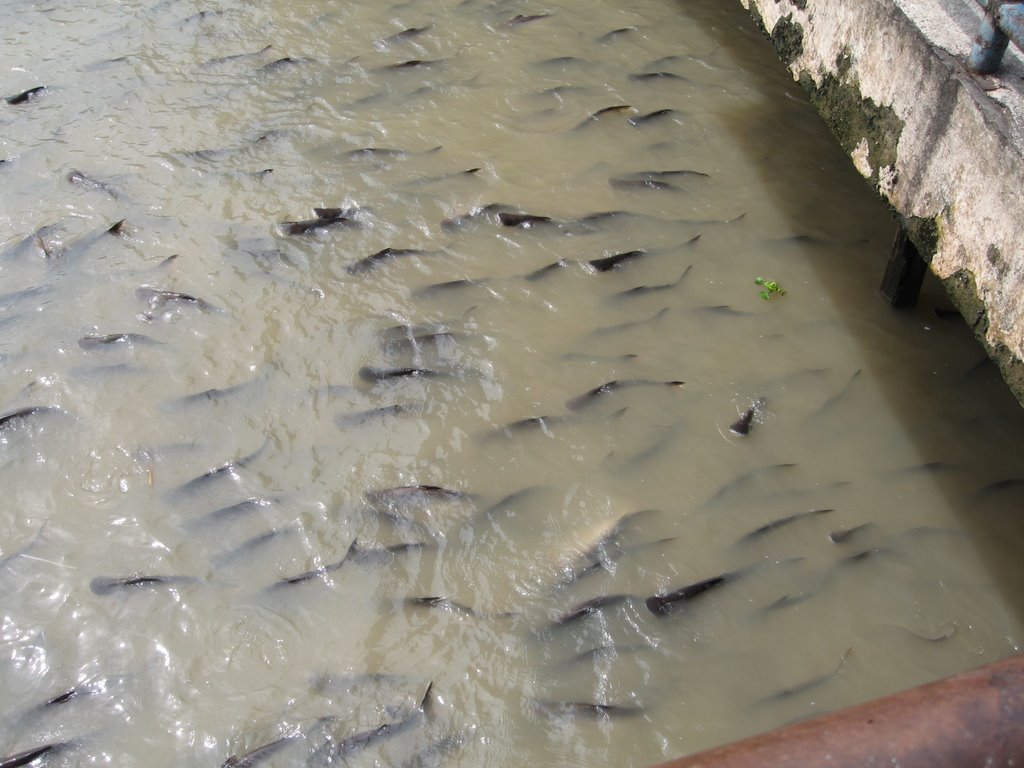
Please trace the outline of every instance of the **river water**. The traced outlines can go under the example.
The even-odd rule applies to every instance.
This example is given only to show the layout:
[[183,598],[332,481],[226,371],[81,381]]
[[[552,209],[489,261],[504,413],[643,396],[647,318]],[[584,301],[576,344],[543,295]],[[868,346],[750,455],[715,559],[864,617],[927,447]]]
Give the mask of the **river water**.
[[0,485],[7,496],[0,519],[0,757],[50,745],[39,765],[209,766],[266,746],[235,765],[647,765],[1009,656],[1022,643],[1021,411],[934,282],[914,311],[892,312],[876,294],[894,228],[737,3],[716,0],[608,2],[239,2],[4,2],[0,75],[4,97],[44,88],[0,107],[0,414]]

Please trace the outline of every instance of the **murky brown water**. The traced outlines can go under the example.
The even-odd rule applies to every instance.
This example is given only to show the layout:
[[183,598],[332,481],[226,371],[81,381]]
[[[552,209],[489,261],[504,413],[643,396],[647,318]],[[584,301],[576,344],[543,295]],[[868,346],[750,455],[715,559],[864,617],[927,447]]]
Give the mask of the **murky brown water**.
[[[932,283],[915,312],[893,313],[876,296],[893,228],[739,7],[717,1],[613,3],[216,3],[4,2],[0,79],[4,97],[46,86],[23,104],[0,104],[0,413],[46,408],[0,424],[0,584],[0,756],[55,743],[40,765],[207,766],[273,743],[244,765],[646,765],[1004,657],[1022,643],[1021,414],[961,322],[934,313],[948,304]],[[711,579],[661,613],[652,597]],[[499,212],[550,216],[530,227],[503,226]],[[729,429],[760,398],[746,437]],[[761,299],[756,277],[778,282],[785,293]],[[451,489],[387,494],[372,492],[417,485]],[[405,367],[423,374],[372,380]],[[635,251],[615,268],[599,259]]]

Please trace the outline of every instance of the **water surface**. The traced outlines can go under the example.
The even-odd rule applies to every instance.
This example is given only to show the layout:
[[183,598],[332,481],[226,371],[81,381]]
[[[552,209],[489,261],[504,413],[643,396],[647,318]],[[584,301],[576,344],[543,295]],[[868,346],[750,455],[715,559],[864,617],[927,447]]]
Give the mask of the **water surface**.
[[[648,765],[1017,653],[1022,638],[1020,410],[934,282],[915,311],[894,313],[876,295],[894,228],[741,9],[717,2],[561,3],[201,3],[7,3],[0,69],[4,97],[46,86],[22,104],[0,104],[0,414],[42,408],[0,423],[2,634],[0,755],[55,743],[44,764],[215,765],[265,744],[264,765]],[[651,597],[700,583],[664,613]],[[761,298],[759,276],[785,291]],[[516,226],[515,213],[548,218]]]

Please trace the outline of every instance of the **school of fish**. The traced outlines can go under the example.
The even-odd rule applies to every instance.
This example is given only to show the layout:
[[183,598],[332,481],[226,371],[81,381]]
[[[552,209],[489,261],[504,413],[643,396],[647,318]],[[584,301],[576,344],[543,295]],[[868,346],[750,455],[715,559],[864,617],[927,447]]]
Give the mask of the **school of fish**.
[[[648,765],[1018,652],[1024,639],[1024,576],[1012,561],[1023,540],[1020,412],[934,286],[914,313],[897,315],[874,298],[892,226],[850,171],[794,84],[769,71],[774,54],[742,12],[710,0],[631,4],[497,0],[278,3],[57,1],[24,6],[8,1],[0,71],[0,178],[9,192],[0,209],[0,483],[9,497],[0,524],[0,766],[362,766]],[[754,278],[764,272],[788,290],[766,302]]]

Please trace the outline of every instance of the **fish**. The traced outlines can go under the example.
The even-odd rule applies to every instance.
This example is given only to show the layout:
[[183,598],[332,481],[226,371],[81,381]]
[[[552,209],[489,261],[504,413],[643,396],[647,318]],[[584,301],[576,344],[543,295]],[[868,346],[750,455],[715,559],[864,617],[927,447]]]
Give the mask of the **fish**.
[[[582,580],[603,570],[611,572],[610,563],[612,563],[615,557],[625,552],[627,548],[609,546],[596,553],[592,559],[572,568],[566,567],[562,569],[562,578],[565,583],[574,583]],[[651,543],[666,543],[674,540],[678,537],[669,537]],[[640,545],[633,545],[627,549],[637,549]]]
[[770,604],[764,607],[763,611],[772,611],[788,607],[802,602],[813,597],[815,593],[810,591],[802,591],[795,594],[787,594],[777,599]]
[[501,203],[492,203],[481,206],[477,206],[464,213],[441,220],[441,228],[446,231],[453,231],[458,229],[468,223],[482,218],[486,218],[491,214],[510,210],[512,206]]
[[335,417],[335,423],[337,427],[342,428],[361,425],[372,419],[379,417],[393,416],[410,413],[420,413],[423,409],[423,404],[394,404],[361,411],[340,414]]
[[56,259],[64,254],[63,233],[57,224],[42,226],[34,233],[21,242],[17,250],[21,250],[30,245],[34,246],[41,251],[45,259]]
[[563,259],[559,259],[558,261],[540,268],[525,275],[524,278],[528,281],[534,282],[554,272],[571,266],[573,262]]
[[705,502],[703,506],[709,506],[747,486],[766,474],[774,474],[794,468],[797,464],[791,463],[781,463],[752,469],[727,482],[722,486]]
[[379,71],[400,70],[428,67],[443,63],[444,59],[432,60],[424,60],[414,59],[383,66],[378,68]]
[[583,716],[604,719],[612,717],[622,717],[637,716],[643,713],[644,708],[634,705],[622,705],[575,701],[555,701],[535,699],[533,703],[553,716]]
[[604,117],[611,114],[618,114],[632,109],[632,106],[628,104],[618,104],[602,108],[590,114],[575,126],[573,130],[579,130],[600,121]]
[[989,483],[974,492],[974,498],[983,498],[992,495],[1019,488],[1024,485],[1024,479],[1018,478],[1007,478]]
[[689,265],[680,276],[677,280],[671,283],[650,286],[646,285],[637,286],[615,294],[613,294],[613,298],[619,298],[634,297],[672,289],[680,285],[692,269],[692,265]]
[[499,212],[497,216],[499,221],[503,226],[529,229],[541,224],[551,223],[552,219],[547,216],[522,213]]
[[220,308],[200,298],[184,293],[155,289],[147,286],[143,286],[136,289],[135,293],[138,298],[148,304],[151,310],[155,311],[160,310],[169,304],[191,306],[202,312],[211,313],[223,312]]
[[258,149],[266,146],[273,140],[286,135],[286,131],[282,130],[264,133],[252,139],[246,139],[242,146],[231,147],[211,148],[186,151],[182,153],[184,157],[205,162],[214,162],[225,159],[237,154],[247,152],[251,149]]
[[832,531],[828,535],[829,540],[835,544],[842,544],[847,542],[860,533],[872,526],[872,523],[864,523],[850,528]]
[[817,688],[830,680],[835,676],[843,674],[846,661],[853,649],[849,648],[843,655],[835,668],[824,674],[810,679],[796,685],[778,690],[757,700],[755,704],[764,704],[781,701]]
[[748,316],[752,313],[740,310],[737,310],[731,306],[722,304],[723,305],[707,305],[696,308],[701,312],[712,313],[723,316],[742,317]]
[[606,382],[580,395],[566,400],[566,407],[573,412],[589,406],[602,396],[621,389],[639,386],[667,386],[677,388],[684,386],[685,382],[676,380],[672,381],[659,381],[643,379],[632,379],[628,380],[614,380]]
[[116,190],[109,185],[99,180],[89,176],[73,168],[66,177],[69,182],[88,190],[97,191],[102,191],[115,200],[118,196]]
[[935,316],[943,320],[959,320],[963,318],[959,310],[953,308],[936,306],[933,309]]
[[42,416],[52,414],[65,413],[62,409],[56,406],[30,406],[13,411],[0,416],[0,435],[18,429]]
[[602,44],[606,44],[614,41],[624,36],[638,31],[638,27],[633,26],[614,29],[598,37],[597,42]]
[[409,351],[414,352],[424,347],[449,347],[457,343],[465,337],[461,334],[449,331],[438,331],[413,335],[403,338],[386,339],[383,343],[385,351],[393,353],[403,351]]
[[271,585],[267,590],[277,590],[309,581],[339,570],[347,561],[359,552],[357,541],[353,540],[345,554],[338,561],[321,565],[292,577],[283,578]]
[[681,191],[680,188],[670,183],[652,179],[636,179],[617,177],[609,178],[609,184],[612,188],[623,191],[643,191],[647,190],[660,191]]
[[658,110],[642,115],[629,118],[628,122],[636,127],[661,119],[666,118],[682,114],[676,110],[667,108]]
[[862,372],[862,369],[857,369],[852,375],[844,387],[836,394],[827,399],[812,415],[817,416],[830,409],[848,394],[851,388]]
[[483,517],[489,517],[507,510],[519,502],[542,493],[545,489],[539,486],[534,486],[521,489],[507,495],[483,511]]
[[433,687],[433,682],[431,682],[418,706],[399,720],[389,720],[378,726],[349,736],[337,741],[330,739],[325,746],[328,755],[319,755],[326,758],[325,763],[331,763],[336,759],[344,760],[345,755],[366,748],[379,741],[393,737],[410,729],[416,725],[429,714],[431,707],[430,697]]
[[739,573],[738,571],[729,572],[684,586],[670,593],[661,595],[656,594],[646,599],[645,604],[649,611],[656,616],[663,617],[668,615],[687,606],[689,602],[706,593],[726,583],[731,582]]
[[288,734],[242,754],[232,755],[223,762],[221,768],[251,768],[266,760],[301,738],[301,734]]
[[730,432],[738,436],[747,436],[751,429],[755,415],[761,412],[765,404],[765,398],[759,398],[751,404],[747,410],[741,415],[739,419],[732,423],[729,428]]
[[243,382],[239,384],[224,388],[212,388],[196,393],[184,396],[173,401],[169,405],[173,407],[183,406],[187,407],[202,402],[216,402],[235,395],[240,392],[252,386],[256,380]]
[[539,416],[537,417],[530,417],[511,422],[503,426],[497,428],[497,432],[501,434],[509,435],[513,432],[517,432],[536,429],[551,438],[550,425],[559,423],[565,421],[565,417],[551,416]]
[[364,497],[371,506],[391,509],[400,506],[414,505],[439,501],[450,502],[471,499],[472,495],[464,491],[432,485],[409,485],[364,492]]
[[405,184],[407,186],[420,186],[462,177],[476,176],[482,170],[482,167],[475,167],[464,170],[452,172],[434,176],[429,176],[415,179]]
[[416,485],[364,492],[369,510],[403,528],[411,527],[416,531],[435,539],[444,539],[444,533],[440,526],[463,521],[475,510],[475,496],[469,493],[430,485]]
[[380,41],[384,44],[389,44],[414,38],[432,29],[433,24],[427,24],[421,27],[411,27],[389,36]]
[[366,688],[374,689],[399,686],[406,687],[411,680],[407,675],[379,673],[364,673],[341,675],[334,675],[327,673],[317,674],[312,683],[312,690],[318,694],[327,697],[335,697],[361,691]]
[[389,341],[395,339],[406,339],[421,335],[440,333],[447,333],[450,329],[451,323],[425,323],[427,324],[413,325],[403,324],[386,328],[382,333],[385,339]]
[[22,92],[5,98],[6,103],[12,105],[18,105],[23,104],[38,98],[48,92],[47,86],[38,86],[26,90]]
[[628,594],[610,594],[596,597],[576,605],[561,614],[552,621],[551,626],[561,627],[598,612],[604,608],[615,606],[631,600],[635,596]]
[[293,525],[280,528],[274,528],[257,535],[248,539],[232,549],[216,555],[211,559],[212,564],[219,567],[228,564],[241,556],[252,552],[267,543],[287,535],[295,533],[297,529]]
[[429,297],[437,294],[444,293],[459,289],[485,286],[485,282],[466,279],[457,279],[449,281],[433,284],[419,288],[413,291],[412,295],[419,298]]
[[670,307],[663,307],[648,318],[619,324],[610,326],[605,326],[594,330],[590,335],[594,337],[607,336],[647,325],[661,318],[668,313]]
[[359,369],[358,375],[362,380],[373,383],[400,379],[421,378],[436,378],[445,377],[443,373],[430,369],[414,367],[390,368],[384,368],[365,366]]
[[191,493],[213,480],[223,477],[230,477],[237,482],[238,478],[237,470],[243,465],[238,462],[233,461],[209,470],[203,474],[183,484],[177,491],[178,495]]
[[136,588],[153,589],[165,586],[174,586],[186,583],[196,583],[196,579],[191,577],[154,575],[145,576],[140,575],[127,577],[95,577],[90,583],[90,588],[93,593],[103,596],[108,595],[122,588]]
[[627,262],[633,261],[647,254],[647,251],[643,249],[638,249],[620,253],[613,255],[587,261],[586,264],[592,269],[597,272],[606,272],[613,269],[617,269],[623,264]]
[[937,630],[930,632],[924,632],[910,627],[900,626],[904,631],[922,640],[932,643],[936,643],[941,642],[950,638],[955,634],[958,629],[958,624],[954,621],[949,621]]
[[436,768],[441,765],[443,756],[450,752],[463,746],[475,732],[475,727],[471,727],[465,731],[441,737],[427,745],[399,764],[398,768]]
[[253,59],[261,57],[272,50],[272,45],[268,44],[263,48],[255,52],[235,54],[211,59],[200,66],[205,67],[215,67],[231,63]]
[[419,249],[401,249],[388,247],[370,255],[359,261],[349,265],[345,270],[350,274],[359,274],[367,272],[377,268],[387,262],[392,261],[398,258],[408,256],[417,256],[424,255],[429,252]]
[[939,461],[930,461],[891,470],[887,474],[897,475],[914,473],[919,472],[924,473],[952,471],[958,465]]
[[71,742],[53,742],[44,745],[9,755],[5,757],[0,757],[0,768],[18,768],[22,766],[28,765],[47,755],[51,755],[68,748],[71,746]]
[[384,159],[393,160],[402,159],[414,155],[426,155],[436,153],[443,149],[443,145],[438,145],[428,149],[419,151],[380,147],[363,147],[345,152],[346,157],[356,160],[373,159]]
[[615,538],[617,533],[606,541],[601,542],[581,558],[583,564],[563,573],[566,582],[577,582],[602,570],[611,571],[611,564],[617,558],[627,553],[676,541],[678,537],[666,537],[652,541],[636,543],[628,545],[620,545]]
[[93,233],[80,238],[66,248],[59,236],[48,237],[39,232],[37,244],[48,260],[66,259],[73,255],[80,256],[86,252],[94,245],[108,236],[117,236],[126,237],[130,234],[128,229],[126,220],[122,219],[116,222],[97,233]]
[[225,12],[222,10],[214,10],[210,11],[204,10],[183,19],[178,23],[181,25],[189,25],[215,18],[223,17]]
[[627,217],[636,216],[636,214],[632,214],[626,211],[618,210],[612,210],[597,212],[585,215],[577,219],[577,223],[585,225],[601,224]]
[[317,218],[300,221],[283,221],[280,226],[286,235],[303,235],[317,230],[335,226],[356,227],[361,226],[361,222],[352,217],[353,209],[314,209]]
[[548,18],[552,15],[548,13],[542,13],[529,15],[518,14],[508,21],[508,25],[513,25],[529,23],[538,20]]
[[557,663],[564,666],[579,664],[593,664],[599,659],[611,661],[624,654],[637,653],[652,649],[657,646],[646,644],[621,644],[607,643],[576,654]]
[[808,517],[824,515],[836,511],[828,507],[823,509],[814,509],[793,514],[774,520],[759,527],[741,537],[737,543],[745,543],[759,538],[778,529],[800,520]]
[[535,63],[538,66],[565,66],[575,64],[585,64],[589,63],[575,56],[558,56],[541,60]]
[[427,597],[410,597],[404,598],[403,603],[408,606],[417,607],[438,608],[447,612],[466,615],[474,617],[480,616],[470,607],[453,600],[449,598],[436,596],[429,596]]
[[839,561],[836,566],[840,567],[854,565],[864,561],[874,556],[878,556],[887,552],[887,550],[877,547],[872,547],[848,556]]
[[659,72],[639,73],[628,75],[629,79],[640,82],[646,82],[662,80],[686,80],[688,79],[667,71],[657,71]]
[[307,582],[338,570],[342,567],[346,560],[346,556],[335,562],[319,566],[310,570],[303,572],[295,576],[282,578],[266,589],[270,590],[277,590],[291,586]]
[[354,541],[346,557],[353,562],[360,564],[385,563],[391,563],[397,555],[405,555],[431,548],[436,545],[426,542],[405,542],[379,547],[364,547]]
[[131,59],[127,56],[112,58],[113,59],[100,60],[86,66],[86,69],[91,70],[104,69],[114,65],[118,65],[128,63]]
[[0,556],[0,569],[4,568],[10,563],[18,558],[32,548],[41,538],[48,522],[44,521],[35,535],[29,542],[17,550]]
[[209,470],[203,474],[186,482],[173,491],[172,496],[184,496],[189,495],[203,487],[210,482],[222,477],[230,477],[234,480],[238,481],[238,470],[246,466],[258,457],[269,443],[269,438],[262,446],[249,455],[229,461],[224,464]]
[[622,535],[638,518],[645,517],[658,512],[654,509],[643,509],[623,514],[616,519],[606,520],[593,527],[583,535],[577,559],[588,564],[601,558],[606,552],[609,547],[614,545]]
[[107,686],[105,680],[94,680],[71,688],[64,692],[47,700],[38,707],[40,709],[57,706],[61,705],[78,698],[97,694],[106,690]]
[[629,175],[634,178],[654,179],[690,178],[688,177],[710,178],[710,175],[704,172],[687,169],[678,169],[674,170],[648,171],[640,171]]
[[[24,237],[16,244],[1,254],[3,258],[12,259],[25,256],[38,250],[47,258],[61,250],[61,235],[56,224],[42,226],[31,234]],[[29,289],[33,290],[43,290],[41,289]]]
[[291,67],[309,62],[311,60],[307,59],[285,56],[262,66],[256,71],[259,73],[274,73]]
[[278,500],[259,497],[252,497],[236,503],[214,510],[203,515],[195,520],[191,525],[203,525],[249,514],[255,511],[269,507],[275,504]]

